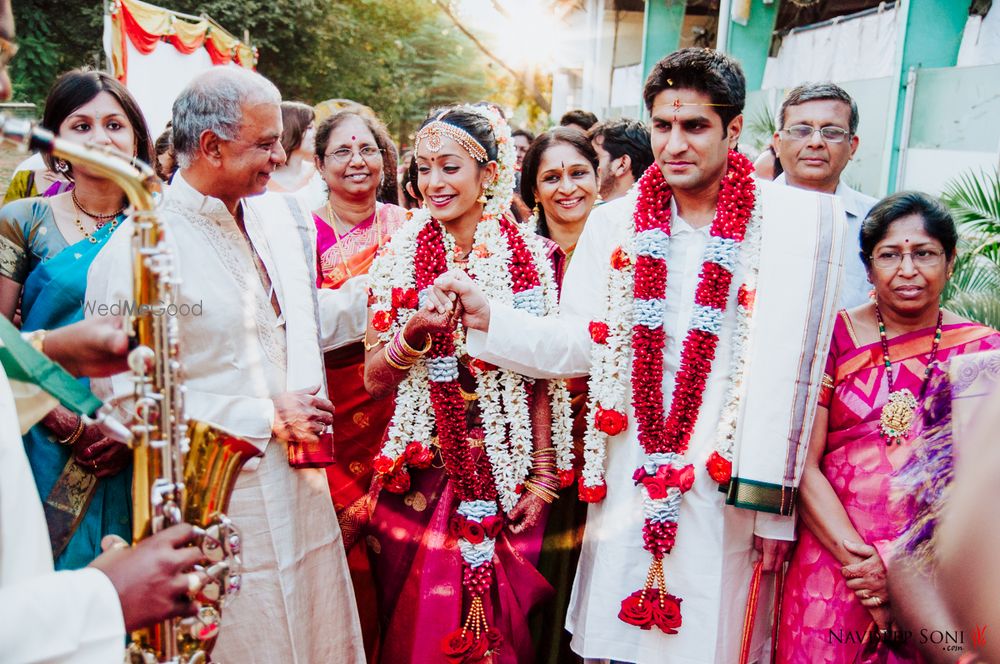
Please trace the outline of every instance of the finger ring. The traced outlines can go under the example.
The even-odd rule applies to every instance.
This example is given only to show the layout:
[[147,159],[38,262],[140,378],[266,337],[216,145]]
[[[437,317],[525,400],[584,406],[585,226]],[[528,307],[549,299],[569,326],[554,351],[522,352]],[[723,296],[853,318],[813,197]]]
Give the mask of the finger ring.
[[863,589],[859,594],[862,599],[868,599],[870,598],[870,594],[868,590],[867,589]]
[[199,574],[191,572],[186,575],[188,590],[188,595],[193,598],[202,588],[202,580]]
[[881,606],[883,601],[881,597],[876,596],[872,598],[872,600],[876,607]]

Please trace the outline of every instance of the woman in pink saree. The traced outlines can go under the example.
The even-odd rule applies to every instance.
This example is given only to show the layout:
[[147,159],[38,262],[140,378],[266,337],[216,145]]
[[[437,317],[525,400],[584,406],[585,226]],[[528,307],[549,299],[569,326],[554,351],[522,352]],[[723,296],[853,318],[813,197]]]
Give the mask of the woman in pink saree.
[[[318,287],[336,289],[352,277],[367,274],[378,251],[404,222],[407,212],[395,205],[378,201],[377,197],[384,179],[394,175],[393,153],[390,137],[378,122],[349,111],[341,111],[325,119],[316,130],[316,166],[328,189],[327,201],[313,213],[317,229]],[[326,353],[324,357],[329,394],[335,408],[334,419],[335,462],[327,467],[329,485],[348,556],[367,651],[372,654],[377,634],[377,626],[372,577],[362,537],[373,504],[369,492],[373,475],[372,462],[392,413],[392,400],[375,401],[366,391],[363,383],[364,347],[360,342]]]
[[886,587],[885,568],[890,548],[907,516],[888,509],[892,475],[911,456],[910,444],[916,435],[915,409],[939,363],[955,356],[1000,347],[1000,333],[941,309],[940,297],[954,265],[957,234],[951,216],[939,202],[921,193],[904,192],[890,196],[873,207],[861,230],[861,253],[875,291],[875,302],[840,313],[835,327],[820,402],[800,491],[801,527],[786,579],[782,601],[777,660],[786,663],[920,662],[904,632],[894,629],[893,610]]

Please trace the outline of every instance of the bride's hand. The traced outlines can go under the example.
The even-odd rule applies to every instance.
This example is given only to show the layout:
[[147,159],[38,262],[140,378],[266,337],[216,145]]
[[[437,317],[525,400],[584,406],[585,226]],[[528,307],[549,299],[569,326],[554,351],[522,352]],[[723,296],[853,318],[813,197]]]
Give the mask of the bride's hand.
[[536,524],[544,510],[546,504],[544,500],[529,491],[525,491],[520,498],[508,517],[508,529],[510,533],[515,535],[529,529]]

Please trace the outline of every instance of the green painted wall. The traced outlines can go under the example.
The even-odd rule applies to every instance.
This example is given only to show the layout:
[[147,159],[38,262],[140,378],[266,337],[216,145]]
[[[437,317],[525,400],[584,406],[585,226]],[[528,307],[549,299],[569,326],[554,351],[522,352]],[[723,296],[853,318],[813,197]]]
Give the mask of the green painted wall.
[[887,157],[886,162],[887,168],[883,174],[881,191],[886,192],[896,191],[900,148],[903,138],[902,134],[905,104],[907,74],[911,68],[951,67],[956,64],[960,44],[968,14],[968,3],[955,0],[902,0],[897,11],[905,12],[903,36],[897,47],[898,70],[893,73],[898,93],[889,116],[895,118],[892,140],[886,147]]
[[760,89],[763,77],[780,0],[765,5],[762,0],[751,0],[751,9],[749,19],[746,26],[731,21],[728,42],[728,52],[740,62],[744,71],[748,91]]
[[675,50],[679,47],[686,6],[686,0],[647,0],[645,4],[642,69],[643,82],[656,62]]

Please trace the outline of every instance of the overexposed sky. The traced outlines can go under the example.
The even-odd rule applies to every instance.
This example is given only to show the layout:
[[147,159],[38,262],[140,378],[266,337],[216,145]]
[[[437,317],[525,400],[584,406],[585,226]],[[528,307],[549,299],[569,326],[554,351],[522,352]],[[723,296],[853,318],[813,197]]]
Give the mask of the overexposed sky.
[[560,49],[567,32],[567,26],[550,12],[546,3],[539,0],[496,0],[505,9],[510,19],[498,12],[490,0],[459,0],[458,13],[466,26],[482,37],[498,56],[515,68],[522,68],[530,65],[553,66],[559,58]]

